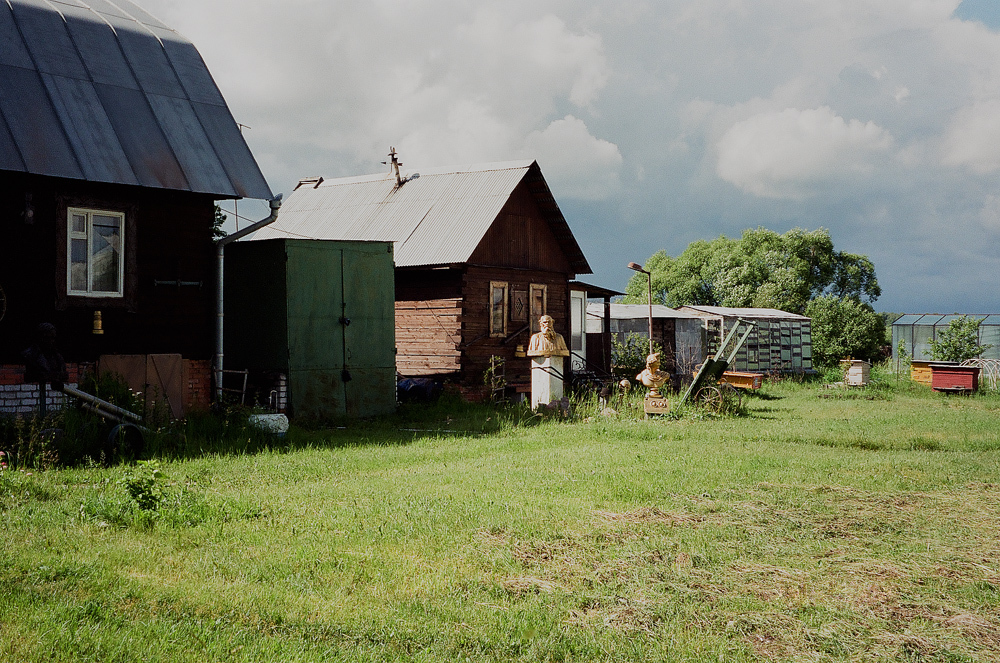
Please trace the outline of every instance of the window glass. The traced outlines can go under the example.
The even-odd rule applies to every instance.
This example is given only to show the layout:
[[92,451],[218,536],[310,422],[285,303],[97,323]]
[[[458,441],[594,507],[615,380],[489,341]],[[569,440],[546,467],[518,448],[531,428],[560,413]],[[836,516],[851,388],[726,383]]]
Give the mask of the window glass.
[[68,249],[67,282],[69,294],[96,296],[121,296],[123,292],[123,236],[124,214],[92,210],[70,209],[68,223]]
[[584,299],[580,296],[572,296],[571,301],[571,305],[573,322],[571,332],[571,351],[583,351],[583,338],[585,321],[584,316]]
[[546,314],[546,286],[538,284],[530,284],[530,305],[531,309],[530,316],[530,329],[531,333],[536,333],[540,331],[540,325],[539,320],[541,316]]
[[490,286],[490,332],[491,336],[504,336],[506,332],[506,304],[507,284],[502,282],[492,282]]

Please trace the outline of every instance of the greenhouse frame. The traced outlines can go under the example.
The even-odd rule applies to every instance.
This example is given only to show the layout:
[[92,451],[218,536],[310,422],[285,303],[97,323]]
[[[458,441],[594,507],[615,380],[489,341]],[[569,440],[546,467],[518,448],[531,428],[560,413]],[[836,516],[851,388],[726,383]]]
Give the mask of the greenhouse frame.
[[918,361],[932,361],[930,339],[937,339],[937,334],[946,329],[951,321],[965,317],[981,320],[979,328],[979,344],[993,346],[982,352],[981,359],[1000,359],[1000,314],[951,314],[947,315],[937,314],[904,314],[892,324],[892,343],[893,361],[897,362],[901,359],[899,351],[901,340],[905,345],[905,353],[908,358]]

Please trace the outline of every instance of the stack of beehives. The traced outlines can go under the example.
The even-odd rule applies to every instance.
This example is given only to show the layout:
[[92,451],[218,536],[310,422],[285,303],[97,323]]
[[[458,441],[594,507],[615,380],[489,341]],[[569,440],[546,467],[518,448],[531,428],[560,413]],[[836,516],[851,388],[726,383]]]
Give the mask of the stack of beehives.
[[840,363],[845,369],[845,383],[850,386],[863,386],[869,383],[871,366],[868,362],[861,360],[844,360]]

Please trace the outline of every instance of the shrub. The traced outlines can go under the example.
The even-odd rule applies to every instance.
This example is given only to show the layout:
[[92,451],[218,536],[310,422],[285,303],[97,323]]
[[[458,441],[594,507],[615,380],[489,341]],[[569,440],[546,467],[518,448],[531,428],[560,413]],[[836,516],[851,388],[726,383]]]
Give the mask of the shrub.
[[931,357],[936,360],[961,362],[979,356],[986,350],[992,347],[992,344],[983,345],[979,343],[979,327],[982,320],[965,316],[950,321],[947,328],[937,333],[935,338],[929,341]]

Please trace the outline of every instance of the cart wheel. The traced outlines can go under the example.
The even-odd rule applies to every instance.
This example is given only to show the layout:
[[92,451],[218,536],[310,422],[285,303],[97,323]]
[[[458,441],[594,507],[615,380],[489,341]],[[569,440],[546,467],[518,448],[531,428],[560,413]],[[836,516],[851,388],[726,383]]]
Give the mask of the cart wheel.
[[723,390],[723,399],[729,401],[734,405],[730,409],[737,411],[741,410],[742,402],[742,391],[731,384],[727,383],[723,383],[721,386]]
[[718,387],[712,386],[707,386],[700,389],[697,394],[696,398],[700,402],[708,409],[717,412],[721,409],[723,401],[723,396],[721,391]]

